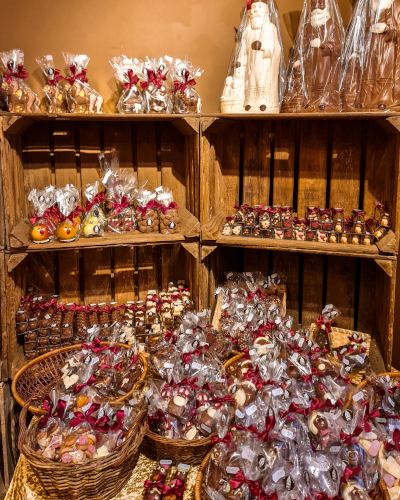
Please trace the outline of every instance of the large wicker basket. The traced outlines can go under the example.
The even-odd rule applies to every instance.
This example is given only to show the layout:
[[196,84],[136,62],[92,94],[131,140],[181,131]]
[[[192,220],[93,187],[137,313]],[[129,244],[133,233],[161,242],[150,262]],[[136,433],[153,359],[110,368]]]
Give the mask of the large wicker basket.
[[90,460],[84,464],[78,464],[54,462],[35,453],[32,445],[35,435],[38,422],[30,426],[27,431],[26,418],[29,406],[33,400],[29,400],[22,410],[20,417],[20,433],[18,439],[18,449],[26,458],[50,498],[69,500],[107,500],[112,498],[120,492],[128,481],[139,457],[139,448],[145,435],[147,408],[142,409],[138,414],[131,427],[127,432],[125,441],[107,456]]
[[[24,366],[16,375],[12,383],[12,392],[15,399],[21,406],[25,405],[26,401],[38,394],[46,394],[60,379],[60,368],[65,364],[65,360],[74,350],[81,350],[80,344],[61,348],[38,357]],[[46,413],[42,408],[42,401],[35,399],[35,404],[30,406],[29,411],[37,415],[42,415]],[[139,381],[145,378],[147,371],[147,362],[143,355],[139,353],[138,364],[139,362],[142,372]],[[135,388],[135,385],[131,391],[124,396],[112,401],[121,402],[128,398]],[[116,347],[129,350],[131,347],[125,344],[115,343]],[[100,345],[112,345],[107,342],[101,342]]]

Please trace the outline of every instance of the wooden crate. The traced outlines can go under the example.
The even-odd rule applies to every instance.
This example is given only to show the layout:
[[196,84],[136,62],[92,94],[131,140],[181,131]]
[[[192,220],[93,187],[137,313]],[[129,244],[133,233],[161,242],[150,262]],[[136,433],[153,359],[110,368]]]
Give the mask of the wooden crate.
[[[7,249],[37,250],[37,246],[29,242],[30,218],[34,208],[26,198],[32,188],[42,188],[50,184],[61,186],[71,183],[83,191],[88,183],[92,183],[100,179],[101,175],[97,154],[115,149],[120,152],[120,166],[135,173],[140,184],[147,179],[147,189],[154,189],[161,185],[167,186],[173,190],[175,201],[180,208],[182,234],[172,235],[144,235],[138,232],[76,241],[72,247],[77,248],[97,246],[185,241],[199,236],[199,206],[194,194],[198,193],[199,163],[198,137],[199,119],[194,117],[180,117],[176,115],[167,115],[162,117],[109,115],[91,116],[69,116],[58,118],[43,114],[30,117],[4,114],[0,117],[2,123],[0,129],[2,176],[4,187],[5,220]],[[58,241],[44,246],[54,249],[64,247]]]
[[13,398],[11,392],[11,383],[4,382],[0,382],[0,429],[1,427],[0,440],[2,453],[0,455],[0,499],[4,497],[10,485],[18,459],[19,453],[17,447],[17,441],[19,430],[18,418],[19,418],[20,409]]
[[5,257],[5,285],[7,301],[6,321],[3,330],[3,368],[2,375],[4,379],[12,378],[25,362],[25,357],[23,351],[22,336],[17,336],[15,326],[15,316],[21,295],[25,295],[28,288],[32,286],[42,293],[44,297],[59,294],[60,300],[85,304],[115,301],[122,304],[130,300],[144,300],[148,290],[164,291],[170,281],[184,280],[190,289],[196,306],[198,306],[198,243],[176,244],[92,248],[94,249],[14,253],[6,252]]
[[[288,279],[287,311],[294,317],[295,325],[309,326],[321,311],[324,303],[334,303],[342,312],[336,326],[374,334],[380,342],[386,364],[390,366],[392,357],[394,301],[400,217],[399,176],[399,118],[395,116],[375,115],[339,115],[304,116],[278,115],[267,119],[253,116],[212,116],[201,119],[200,206],[201,239],[200,304],[214,306],[213,288],[222,280],[224,271],[281,271]],[[221,230],[225,217],[233,213],[235,204],[291,205],[300,217],[304,217],[305,206],[342,207],[348,216],[353,208],[363,208],[370,218],[373,214],[374,201],[386,202],[393,217],[392,231],[376,245],[367,248],[353,245],[328,244],[221,236]]]

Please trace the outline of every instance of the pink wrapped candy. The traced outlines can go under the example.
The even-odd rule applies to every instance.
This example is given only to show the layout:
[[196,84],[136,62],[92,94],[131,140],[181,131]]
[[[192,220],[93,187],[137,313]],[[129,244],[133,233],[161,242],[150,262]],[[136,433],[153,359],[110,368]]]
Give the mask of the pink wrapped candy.
[[70,453],[66,452],[68,453],[64,453],[61,457],[61,461],[64,463],[70,463],[72,461],[72,457],[71,457]]
[[93,454],[96,452],[96,449],[94,445],[89,445],[88,447],[88,451]]
[[87,436],[80,436],[77,441],[78,444],[80,445],[84,445],[88,444],[88,440]]

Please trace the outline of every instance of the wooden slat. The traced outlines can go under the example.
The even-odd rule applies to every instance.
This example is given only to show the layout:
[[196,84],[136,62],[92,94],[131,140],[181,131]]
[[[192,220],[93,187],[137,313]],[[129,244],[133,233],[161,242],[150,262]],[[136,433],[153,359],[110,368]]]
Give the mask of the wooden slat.
[[294,183],[295,153],[296,121],[288,122],[277,122],[276,127],[275,139],[274,162],[273,193],[273,205],[293,206]]
[[135,247],[118,247],[113,250],[114,258],[114,300],[120,304],[125,303],[130,300],[134,300],[135,290]]
[[253,249],[243,249],[243,272],[253,272],[258,271],[262,273],[266,276],[268,276],[270,271],[269,254],[269,250]]
[[359,204],[361,173],[362,139],[362,122],[351,123],[349,122],[333,123],[333,138],[330,185],[330,207],[343,208],[345,216],[350,215],[352,209],[359,208]]
[[83,260],[84,266],[82,271],[83,275],[84,289],[84,300],[85,304],[94,303],[109,302],[112,300],[111,289],[111,257],[109,248],[104,248],[102,249],[97,249],[85,250],[83,253]]
[[80,179],[77,174],[75,151],[75,124],[72,122],[55,122],[53,135],[54,145],[55,176],[55,180],[57,187],[63,187],[67,184],[73,184],[77,189],[81,187]]
[[286,280],[287,289],[286,308],[286,314],[291,316],[293,319],[293,328],[295,331],[298,327],[299,321],[299,296],[300,292],[299,288],[300,284],[300,277],[299,275],[300,271],[299,264],[300,254],[290,254],[286,252],[275,252],[273,256],[273,271],[276,272],[281,273]]
[[106,122],[104,125],[104,147],[106,151],[115,150],[119,152],[119,163],[120,167],[126,169],[130,172],[134,172],[131,128],[130,124],[121,122]]
[[353,258],[328,256],[327,267],[327,287],[326,302],[334,305],[339,308],[341,314],[335,321],[335,327],[354,330],[355,300],[356,260]]
[[0,251],[0,286],[3,291],[0,296],[0,317],[1,339],[1,361],[0,376],[0,380],[7,380],[8,356],[7,357],[8,349],[8,337],[7,318],[6,295],[6,283],[5,260],[5,256],[4,251]]
[[299,159],[298,192],[298,203],[297,207],[298,217],[304,217],[306,206],[318,206],[325,207],[326,201],[327,173],[328,135],[328,124],[325,122],[312,121],[302,123],[301,132]]
[[154,290],[158,291],[159,286],[158,277],[158,259],[157,248],[154,246],[144,247],[138,247],[138,281],[139,291],[138,289],[139,300],[145,300],[148,290]]
[[80,280],[79,255],[79,251],[74,249],[75,250],[69,250],[58,253],[58,286],[60,297],[66,304],[72,302],[81,303]]
[[162,123],[158,125],[161,136],[161,182],[163,186],[171,189],[174,196],[174,200],[179,207],[187,207],[187,196],[193,195],[193,193],[186,194],[186,183],[185,176],[189,174],[185,172],[185,137],[174,127],[169,123]]
[[156,128],[156,124],[154,123],[142,123],[136,127],[137,147],[138,178],[140,184],[147,180],[146,189],[153,190],[161,185],[161,171],[158,170],[157,165]]
[[259,204],[269,205],[270,175],[271,148],[270,143],[271,121],[251,121],[249,122],[245,121],[244,144],[243,185],[243,197],[242,202],[252,206]]
[[383,293],[382,284],[382,279],[379,279],[379,273],[385,274],[376,264],[374,261],[367,259],[361,261],[360,276],[359,297],[357,330],[373,335],[374,334],[380,337],[384,333],[379,332],[377,326],[377,312],[382,302],[381,298]]
[[364,190],[364,203],[363,208],[366,213],[368,218],[372,217],[374,212],[374,201],[387,204],[389,212],[392,213],[394,200],[395,172],[396,146],[397,136],[393,135],[387,135],[379,126],[374,123],[367,123],[367,143]]
[[201,134],[200,139],[201,156],[200,157],[200,219],[202,224],[206,223],[218,210],[214,207],[215,193],[215,167],[214,169],[215,153],[214,147],[211,142],[212,136],[208,133],[206,134]]
[[301,307],[302,313],[301,325],[308,328],[316,319],[321,313],[323,306],[323,277],[324,259],[322,256],[312,255],[304,255],[303,259],[303,278],[302,299],[302,303]]
[[17,404],[11,395],[10,382],[2,382],[0,385],[0,418],[2,449],[2,461],[3,469],[1,482],[4,481],[5,490],[7,490],[10,485],[18,459],[17,441],[18,437],[17,433],[18,431],[16,423],[18,417]]
[[[79,123],[79,130],[80,154],[80,171],[82,191],[82,198],[84,198],[84,191],[87,185],[99,181],[99,191],[103,191],[104,187],[100,180],[103,176],[100,167],[98,157],[101,149],[100,146],[100,124],[95,122],[90,122],[88,123]],[[82,203],[87,200],[83,199]]]

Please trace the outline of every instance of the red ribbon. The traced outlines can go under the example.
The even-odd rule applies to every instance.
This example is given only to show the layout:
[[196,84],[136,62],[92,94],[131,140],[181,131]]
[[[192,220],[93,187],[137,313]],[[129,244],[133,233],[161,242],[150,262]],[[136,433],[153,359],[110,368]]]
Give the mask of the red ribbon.
[[115,417],[116,421],[113,425],[111,425],[109,429],[114,432],[118,430],[123,430],[124,410],[118,410]]
[[251,6],[252,0],[247,0],[247,10],[250,10],[251,8]]
[[372,418],[376,418],[380,416],[380,412],[378,408],[369,413],[369,403],[370,402],[366,401],[361,404],[366,407],[365,414],[363,420],[364,427],[364,431],[368,433],[371,432],[371,429],[369,421]]
[[195,384],[198,380],[198,378],[196,377],[190,381],[187,377],[179,383],[178,382],[177,387],[185,386],[189,386],[195,391],[199,390],[199,386]]
[[297,404],[293,402],[292,402],[289,407],[289,409],[285,412],[279,411],[279,414],[282,419],[288,415],[289,413],[293,413],[300,414],[304,416],[308,415],[307,414],[307,411],[308,410],[299,408]]
[[147,209],[155,209],[159,208],[159,203],[154,200],[152,200],[148,202],[145,207],[137,207],[137,209],[140,213],[141,216],[144,217]]
[[159,88],[163,85],[163,81],[166,80],[166,75],[167,74],[163,75],[160,69],[157,73],[159,78],[157,78],[155,73],[151,70],[147,70],[147,81],[141,82],[140,86],[141,86],[142,89],[146,89],[152,82],[155,85]]
[[23,67],[22,63],[18,65],[17,70],[16,72],[12,72],[12,67],[13,67],[11,62],[7,63],[7,67],[9,71],[9,73],[4,74],[5,80],[6,78],[7,83],[11,83],[11,77],[22,80],[27,78],[29,75]]
[[365,216],[366,214],[366,212],[357,210],[358,209],[353,209],[352,212],[353,215],[358,216]]
[[81,81],[83,83],[88,83],[88,79],[86,77],[87,69],[83,68],[81,73],[77,74],[76,73],[76,69],[75,65],[70,65],[70,71],[72,75],[72,77],[65,77],[65,80],[72,86],[75,82],[77,80]]
[[171,209],[172,210],[177,209],[179,208],[175,202],[171,202],[168,206],[162,205],[160,203],[159,208],[164,215],[168,212],[167,211]]
[[93,340],[93,341],[90,345],[86,343],[85,342],[81,344],[81,348],[86,350],[90,350],[95,353],[109,349],[106,347],[108,346],[101,346],[100,344],[101,340],[98,338],[97,338]]
[[362,468],[359,466],[353,469],[348,466],[347,465],[341,479],[341,483],[345,483],[351,478],[356,476],[361,472]]
[[128,199],[126,195],[123,195],[120,203],[112,203],[112,206],[115,211],[116,215],[117,214],[121,213],[122,208],[129,208],[129,204]]
[[391,388],[387,389],[387,393],[388,391],[391,395],[392,394],[395,392],[396,388],[400,387],[400,381],[397,385]]
[[65,220],[69,219],[74,226],[78,225],[77,224],[77,223],[74,219],[80,216],[84,211],[84,209],[78,206],[78,207],[71,212],[68,216],[66,216],[63,214],[61,212],[59,216],[60,222],[64,222]]
[[171,486],[165,485],[162,487],[162,491],[164,495],[174,495],[179,498],[181,498],[184,491],[185,491],[184,482],[180,479],[178,478],[171,481]]
[[127,88],[131,89],[133,85],[135,85],[138,83],[139,79],[136,74],[134,75],[133,76],[133,71],[134,70],[130,69],[128,71],[128,76],[129,82],[126,82],[122,84],[122,88],[126,89]]
[[324,324],[327,333],[329,334],[331,332],[331,328],[330,328],[333,323],[333,321],[329,322],[325,322],[322,315],[320,315],[320,316],[316,321],[316,326],[319,327],[323,326]]
[[352,438],[357,437],[360,435],[363,430],[363,428],[359,425],[358,424],[353,433],[348,435],[341,431],[340,434],[340,438],[345,444],[349,444],[350,443]]
[[121,371],[122,369],[122,363],[120,362],[118,363],[112,367],[112,366],[106,364],[102,364],[100,365],[100,369],[108,369],[112,368],[118,371]]
[[219,438],[218,436],[214,436],[211,441],[211,444],[214,445],[218,443],[222,443],[229,444],[233,438],[233,436],[231,432],[228,432],[225,436],[224,438]]
[[386,441],[384,446],[387,451],[391,451],[395,449],[400,452],[400,430],[396,428],[393,432],[393,438],[394,444],[392,444]]
[[227,403],[231,402],[232,403],[236,403],[235,398],[234,400],[230,394],[220,398],[222,397],[217,397],[213,398],[213,403],[222,403],[226,402]]
[[339,208],[335,209],[336,208],[331,208],[332,215],[341,214],[345,213],[344,212],[343,209]]
[[147,479],[144,484],[144,488],[147,489],[158,488],[162,493],[162,484],[164,481],[166,477],[165,475],[158,475],[157,481],[153,482]]
[[173,334],[170,330],[168,330],[165,336],[165,339],[168,343],[170,340],[172,344],[176,344],[177,340],[177,336]]
[[52,411],[52,403],[49,397],[47,395],[43,401],[43,407],[45,411],[46,409],[46,415],[42,418],[40,420],[37,426],[41,429],[45,427],[47,423],[49,418],[51,417]]
[[91,375],[91,376],[87,382],[82,384],[79,384],[74,387],[74,390],[76,394],[80,392],[84,387],[92,385],[96,382],[96,378],[95,375]]
[[243,484],[247,484],[253,497],[258,497],[260,487],[257,481],[248,480],[244,475],[243,472],[239,470],[236,474],[234,478],[229,480],[229,485],[230,483],[231,488],[235,489],[239,487]]
[[48,85],[55,86],[57,86],[57,83],[65,78],[60,75],[60,70],[56,69],[55,68],[54,74],[54,78],[47,81]]
[[204,349],[205,350],[207,351],[209,350],[209,346],[208,345],[204,345],[195,349],[193,352],[185,353],[183,355],[183,360],[185,364],[189,364],[192,356],[194,355],[197,356],[202,354]]
[[62,420],[65,412],[66,402],[67,401],[59,400],[56,408],[55,412],[60,419]]
[[105,196],[104,192],[100,192],[102,193],[98,193],[93,199],[92,202],[87,201],[84,203],[84,207],[86,211],[89,211],[94,205],[98,205],[104,201],[105,197]]
[[85,420],[94,425],[96,422],[96,418],[91,416],[91,414],[99,410],[100,408],[100,404],[96,404],[92,403],[85,415],[81,412],[74,412],[75,418],[70,421],[70,426],[75,427],[85,421]]
[[186,82],[173,81],[174,89],[171,91],[175,93],[179,90],[182,92],[186,91],[187,86],[192,86],[196,85],[196,83],[194,79],[189,79],[189,71],[186,70],[184,75],[185,81]]

